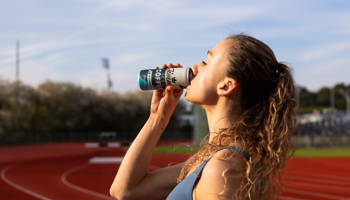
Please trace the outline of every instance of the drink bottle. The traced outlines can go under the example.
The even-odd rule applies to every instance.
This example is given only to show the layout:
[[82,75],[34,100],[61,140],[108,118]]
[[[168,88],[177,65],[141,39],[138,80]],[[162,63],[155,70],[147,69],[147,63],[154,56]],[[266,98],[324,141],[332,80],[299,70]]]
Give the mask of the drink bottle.
[[139,73],[138,78],[139,86],[141,90],[163,90],[167,87],[166,86],[170,85],[174,86],[174,89],[183,89],[187,87],[190,83],[193,77],[193,73],[191,69],[189,68],[168,68],[166,69],[151,69],[141,70]]

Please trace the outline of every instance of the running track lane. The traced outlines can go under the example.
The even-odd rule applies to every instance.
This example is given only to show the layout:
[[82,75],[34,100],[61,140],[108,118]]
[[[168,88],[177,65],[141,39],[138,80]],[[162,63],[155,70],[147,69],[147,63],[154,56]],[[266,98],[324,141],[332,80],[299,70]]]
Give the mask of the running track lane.
[[[119,166],[118,164],[87,164],[88,159],[93,157],[114,156],[123,156],[124,152],[119,148],[95,148],[89,149],[83,148],[83,144],[73,144],[30,145],[25,147],[17,147],[13,149],[6,147],[0,147],[0,171],[10,180],[17,184],[49,199],[103,199],[108,198],[108,191],[111,183]],[[341,199],[346,200],[350,199],[350,162],[350,158],[300,158],[292,160],[288,163],[283,181],[285,188],[281,196],[280,200],[331,199]],[[6,183],[2,178],[0,182],[0,199],[38,199],[28,194],[14,188]],[[153,157],[151,164],[151,170],[166,166],[172,162],[183,162],[188,156],[172,154],[164,155],[158,154]]]
[[350,157],[345,158],[296,158],[290,161],[287,165],[283,183],[285,187],[282,194],[284,196],[288,196],[303,199],[317,199],[322,200],[335,199],[350,200]]
[[[109,196],[109,188],[119,167],[118,165],[105,164],[91,165],[87,164],[89,159],[93,157],[107,157],[124,156],[125,152],[124,148],[109,148],[105,147],[93,148],[85,148],[84,143],[55,143],[51,144],[28,145],[12,146],[4,146],[0,147],[0,170],[1,174],[0,185],[0,199],[111,199]],[[163,162],[156,161],[157,166],[152,166],[151,169],[155,170],[170,163],[169,159],[163,159]],[[91,168],[94,169],[86,174],[81,173]],[[70,179],[79,181],[77,184],[72,183]]]
[[[0,162],[1,178],[0,199],[111,199],[108,193],[108,189],[105,188],[104,192],[100,193],[92,191],[84,192],[77,190],[77,187],[72,187],[65,179],[64,174],[77,167],[77,166],[86,165],[89,158],[97,156],[124,155],[125,151],[121,148],[109,148],[105,147],[99,148],[85,148],[83,143],[72,143],[68,144],[29,145],[26,146],[8,147],[0,147]],[[91,179],[88,183],[96,185],[95,179]]]

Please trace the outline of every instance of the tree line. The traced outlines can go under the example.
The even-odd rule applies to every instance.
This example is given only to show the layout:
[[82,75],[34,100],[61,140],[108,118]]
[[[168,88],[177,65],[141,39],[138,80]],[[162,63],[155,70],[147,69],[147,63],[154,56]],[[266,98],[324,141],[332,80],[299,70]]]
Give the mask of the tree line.
[[[335,95],[334,96],[334,108],[340,110],[346,110],[346,99],[340,94],[340,90],[346,91],[346,89],[350,89],[350,85],[346,85],[343,83],[339,83],[332,88],[330,87],[323,87],[317,91],[313,92],[309,91],[306,87],[299,87],[299,103],[297,112],[299,113],[303,113],[312,112],[313,109],[317,109],[320,110],[324,108],[329,108],[332,106],[331,103],[331,94]],[[331,89],[333,89],[333,93],[332,94]]]
[[[12,82],[4,80],[0,78],[0,143],[6,143],[17,142],[19,137],[25,142],[37,141],[39,136],[48,138],[57,137],[65,137],[69,139],[73,133],[92,134],[103,132],[115,132],[123,139],[133,139],[146,121],[150,113],[150,104],[152,96],[152,92],[146,92],[137,90],[123,94],[114,91],[110,92],[105,91],[99,92],[93,89],[84,87],[68,82],[57,82],[47,81],[35,87],[18,82]],[[331,108],[331,87],[324,87],[316,92],[312,92],[304,87],[299,87],[299,108],[297,111],[299,114],[313,111],[313,109]],[[180,101],[166,130],[191,131],[191,127],[187,124],[183,127],[179,127],[179,115],[185,112],[185,103]],[[341,110],[346,110],[346,100],[339,92],[342,88],[345,92],[350,86],[342,83],[337,85],[333,88],[334,94],[334,108]]]
[[[137,90],[123,94],[105,91],[99,92],[90,88],[87,88],[67,82],[57,82],[47,81],[35,87],[24,84],[21,82],[11,82],[0,79],[0,138],[3,144],[6,139],[8,143],[14,142],[20,138],[24,138],[29,142],[36,139],[40,133],[40,137],[52,138],[52,135],[60,135],[76,133],[97,133],[106,131],[120,133],[124,134],[124,139],[131,139],[140,130],[150,114],[150,104],[152,96],[152,92],[146,92]],[[180,102],[167,128],[169,130],[182,128],[176,126],[179,114],[185,109],[183,102]]]

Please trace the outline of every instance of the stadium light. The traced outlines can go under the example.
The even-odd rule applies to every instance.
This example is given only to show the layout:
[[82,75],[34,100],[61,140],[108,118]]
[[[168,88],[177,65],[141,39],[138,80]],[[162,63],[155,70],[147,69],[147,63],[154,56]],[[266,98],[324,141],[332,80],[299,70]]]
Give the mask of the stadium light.
[[19,59],[20,55],[20,51],[19,50],[20,46],[20,42],[21,41],[17,40],[16,45],[16,80],[18,83],[19,79],[19,70],[20,70],[19,66],[20,62],[20,57]]
[[296,91],[295,89],[295,98],[297,102],[296,110],[298,110],[300,106],[299,103],[300,105],[300,97],[301,87],[297,85],[295,87]]
[[334,88],[333,86],[330,90],[330,106],[333,111],[335,107],[334,104],[335,106],[334,92]]
[[344,90],[340,89],[339,92],[346,100],[346,109],[348,119],[350,116],[350,97],[349,90],[347,87],[346,92]]
[[18,124],[19,106],[19,86],[20,62],[20,42],[18,39],[16,42],[16,67],[15,74],[16,72],[15,90],[15,103],[14,120],[14,130],[17,131]]
[[110,91],[111,89],[113,84],[112,83],[112,79],[111,81],[110,77],[109,68],[110,70],[109,60],[106,58],[102,58],[102,64],[105,69],[106,69],[107,73],[107,90]]

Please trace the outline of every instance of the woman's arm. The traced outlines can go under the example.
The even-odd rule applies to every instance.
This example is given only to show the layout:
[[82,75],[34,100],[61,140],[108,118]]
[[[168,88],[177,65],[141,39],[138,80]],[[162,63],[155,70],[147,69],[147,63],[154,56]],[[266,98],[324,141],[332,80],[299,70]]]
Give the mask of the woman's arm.
[[[169,167],[150,173],[148,173],[151,159],[153,151],[161,135],[166,127],[173,112],[182,94],[183,90],[174,90],[172,86],[168,86],[165,91],[165,95],[163,95],[163,91],[160,90],[154,91],[151,104],[151,112],[150,117],[133,142],[125,156],[112,185],[110,189],[110,195],[118,199],[164,199],[176,185],[176,179],[179,175],[182,165],[182,164]],[[167,66],[163,64],[162,68],[166,68]],[[174,67],[171,63],[168,67]],[[180,65],[175,66],[180,68]]]

